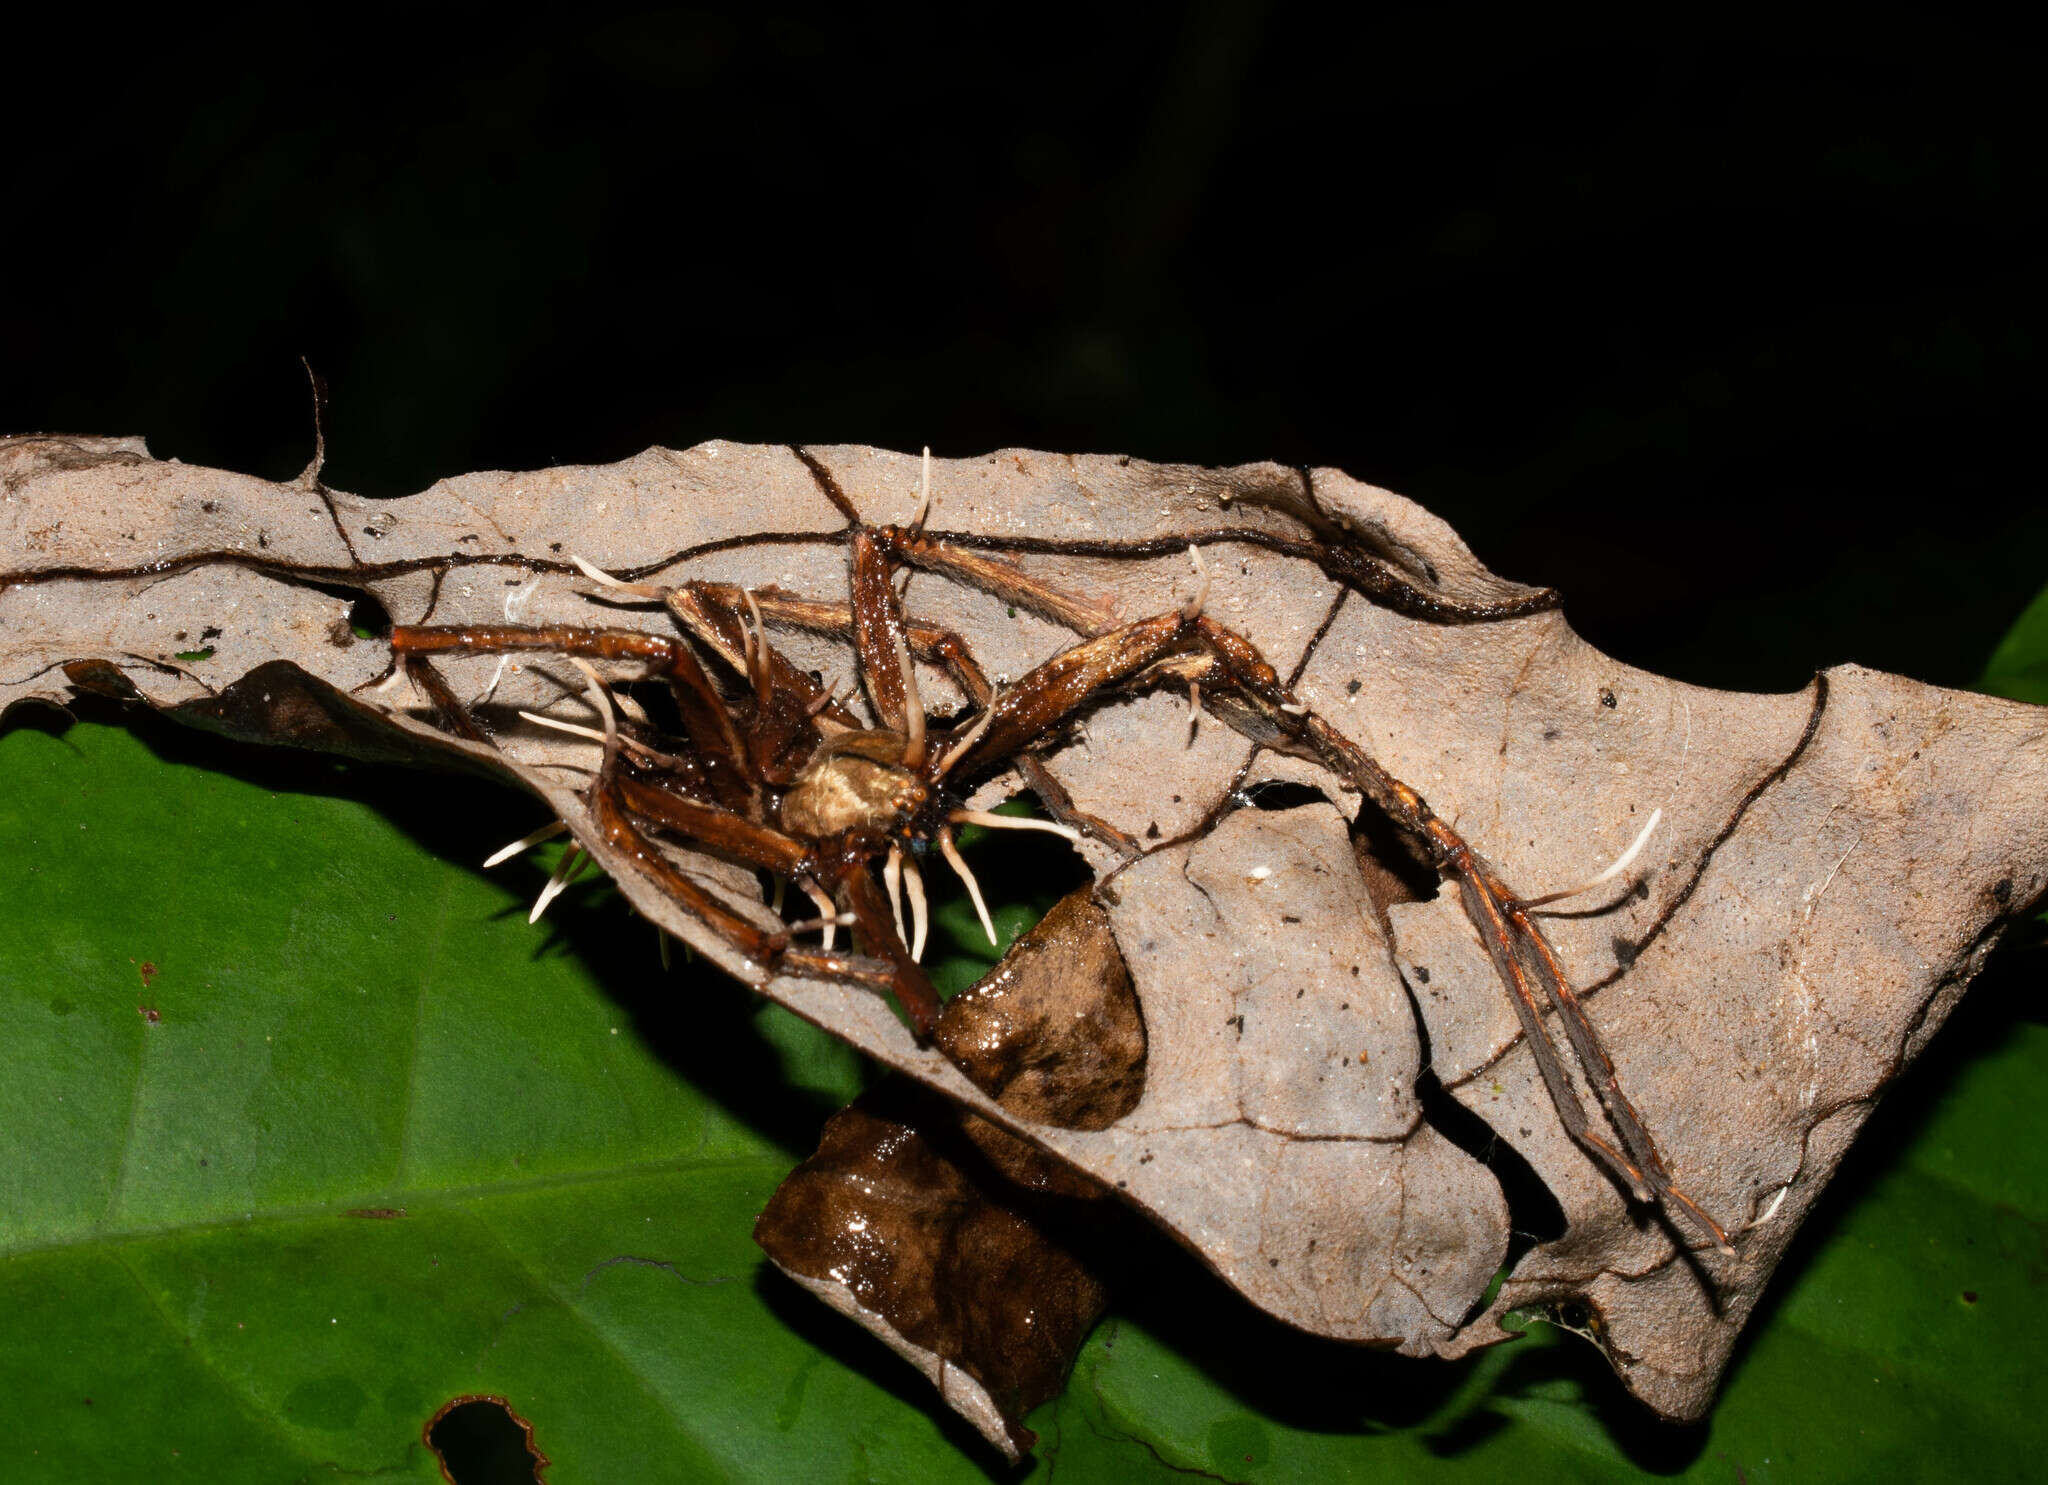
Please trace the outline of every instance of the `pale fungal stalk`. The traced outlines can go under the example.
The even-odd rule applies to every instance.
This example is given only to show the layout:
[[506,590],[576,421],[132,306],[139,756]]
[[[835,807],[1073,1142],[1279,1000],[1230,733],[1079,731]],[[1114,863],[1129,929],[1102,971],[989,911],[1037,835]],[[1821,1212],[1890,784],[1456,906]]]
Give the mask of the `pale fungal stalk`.
[[1188,548],[1188,553],[1199,580],[1196,592],[1182,609],[1183,621],[1191,622],[1202,614],[1211,588],[1212,576],[1210,569],[1196,546],[1191,544]]
[[608,771],[616,754],[619,741],[616,719],[607,687],[590,664],[579,657],[571,656],[571,663],[584,675],[586,682],[586,693],[603,722],[604,766]]
[[1642,852],[1661,821],[1664,810],[1660,807],[1654,810],[1643,828],[1631,844],[1607,867],[1592,877],[1570,888],[1522,900],[1520,905],[1525,908],[1532,908],[1560,901],[1589,891],[1617,878],[1628,869]]
[[928,909],[925,885],[921,870],[914,857],[906,856],[904,860],[904,883],[911,909],[912,934],[910,948],[913,961],[920,962],[928,936]]
[[535,830],[495,852],[482,863],[485,869],[493,868],[537,845],[563,833],[567,830],[567,825],[558,819]]
[[902,760],[905,767],[915,769],[922,765],[925,755],[926,720],[912,662],[904,636],[899,627],[892,636],[896,658],[901,674],[905,698],[905,746]]
[[921,531],[930,509],[931,455],[930,446],[924,446],[922,453],[919,501],[907,528],[914,533]]
[[826,924],[823,930],[822,948],[829,952],[834,948],[837,916],[834,901],[818,885],[807,878],[800,878],[798,884],[817,907],[820,915],[820,921]]
[[586,578],[604,587],[636,597],[657,600],[663,599],[667,590],[655,585],[635,583],[622,580],[600,569],[580,556],[572,553],[568,559]]
[[970,824],[989,829],[1004,830],[1033,830],[1057,835],[1073,843],[1079,844],[1081,837],[1079,830],[1056,822],[1033,818],[1009,816],[981,810],[958,808],[949,812],[948,819],[956,824]]
[[837,699],[840,688],[844,683],[843,679],[835,679],[831,686],[824,692],[806,705],[806,715],[815,718],[834,704]]
[[944,858],[966,887],[982,927],[992,947],[1001,947],[996,932],[977,880],[956,847],[950,829],[941,828],[937,836],[937,842]]
[[749,678],[763,707],[771,700],[773,692],[773,669],[765,627],[759,607],[750,588],[741,588],[742,596],[753,622],[751,632],[743,621],[741,625]]
[[566,851],[538,897],[529,915],[529,924],[536,924],[548,906],[565,890],[583,859],[582,847],[572,844]]
[[882,869],[883,880],[890,903],[895,929],[899,940],[906,939],[902,907],[902,882],[904,857],[900,847],[892,843]]
[[1000,696],[992,696],[982,716],[968,732],[950,747],[936,771],[939,778],[944,778],[950,771],[976,744],[992,723],[995,713],[994,708]]
[[829,950],[835,928],[854,925],[857,916],[850,912],[832,914],[818,919],[800,921],[790,924],[786,931],[791,934],[817,932],[823,935],[822,942]]
[[[530,723],[571,735],[599,742],[606,741],[606,735],[599,730],[521,709],[515,714]],[[652,748],[620,733],[616,740],[621,748],[652,763],[667,766],[679,766],[683,761],[671,755]]]

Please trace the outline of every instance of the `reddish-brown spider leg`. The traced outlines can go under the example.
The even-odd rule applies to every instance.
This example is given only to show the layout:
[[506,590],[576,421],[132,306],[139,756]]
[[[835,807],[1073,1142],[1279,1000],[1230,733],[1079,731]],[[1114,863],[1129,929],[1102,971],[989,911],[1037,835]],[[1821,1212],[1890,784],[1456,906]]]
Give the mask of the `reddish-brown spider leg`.
[[[1457,878],[1467,909],[1508,989],[1560,1118],[1571,1137],[1624,1180],[1639,1200],[1661,1199],[1688,1213],[1725,1253],[1734,1251],[1726,1231],[1674,1185],[1640,1116],[1622,1093],[1612,1064],[1540,930],[1490,869],[1420,796],[1333,728],[1291,700],[1277,673],[1248,640],[1199,614],[1186,609],[1119,626],[1074,646],[1035,669],[994,704],[991,724],[965,760],[999,758],[1060,723],[1103,691],[1135,680],[1190,642],[1205,653],[1206,664],[1164,667],[1179,679],[1202,678],[1211,697],[1233,693],[1254,703],[1267,737],[1295,737],[1352,781],[1433,852],[1441,868]],[[1518,946],[1526,944],[1583,1068],[1629,1156],[1625,1157],[1596,1132],[1551,1043]]]
[[757,774],[768,782],[786,786],[818,747],[825,725],[847,729],[859,726],[856,718],[830,697],[822,685],[776,650],[759,627],[766,619],[763,607],[748,590],[690,582],[663,592],[665,606],[686,632],[719,655],[749,681],[754,696],[747,736]]
[[[1161,664],[1161,678],[1197,682],[1212,699],[1232,692],[1253,701],[1261,715],[1260,740],[1292,739],[1352,782],[1429,850],[1440,869],[1457,880],[1465,909],[1507,989],[1549,1095],[1569,1135],[1624,1182],[1638,1201],[1663,1201],[1687,1213],[1725,1254],[1734,1252],[1728,1233],[1674,1183],[1642,1119],[1622,1090],[1613,1064],[1570,985],[1560,961],[1524,906],[1483,859],[1414,791],[1323,719],[1285,699],[1277,674],[1242,637],[1203,617],[1196,622],[1211,659],[1209,665]],[[1595,1130],[1544,1024],[1542,1003],[1532,985],[1526,956],[1562,1022],[1576,1058],[1621,1140],[1626,1156]]]
[[647,664],[649,674],[668,680],[692,748],[708,763],[707,772],[719,801],[756,821],[765,819],[765,798],[750,756],[713,684],[687,646],[667,636],[633,630],[560,625],[536,627],[479,625],[471,626],[394,626],[389,643],[410,669],[414,661],[435,654],[500,654],[530,652],[565,654],[612,661],[633,660]]
[[[621,775],[612,790],[629,815],[708,848],[716,854],[790,878],[808,877],[833,895],[843,895],[870,950],[881,955],[894,968],[883,983],[911,1019],[921,1039],[931,1035],[941,1007],[934,988],[897,933],[887,904],[865,865],[823,857],[797,838],[739,819],[723,811],[679,797],[641,781]],[[868,975],[861,983],[879,983]]]
[[489,745],[493,740],[468,708],[455,694],[437,668],[421,653],[406,656],[404,664],[405,673],[428,697],[450,731],[467,741]]
[[[937,1020],[938,1002],[927,981],[920,988],[907,987],[899,963],[850,955],[796,949],[790,945],[787,932],[769,933],[733,912],[682,872],[635,823],[612,788],[600,787],[592,791],[592,821],[607,844],[659,887],[664,894],[752,960],[772,972],[855,983],[895,995],[915,1024],[921,1039],[928,1037]],[[883,927],[893,935],[893,928],[885,920]]]
[[901,526],[873,528],[867,536],[885,558],[944,575],[1040,614],[1084,636],[1099,634],[1116,625],[1116,608],[1107,601],[1087,599],[1041,582],[1014,564],[984,552],[951,544]]
[[[1644,1122],[1622,1090],[1613,1063],[1573,990],[1559,958],[1524,906],[1483,859],[1421,797],[1323,719],[1309,712],[1297,716],[1281,711],[1272,721],[1300,738],[1429,847],[1442,869],[1457,879],[1466,910],[1507,989],[1551,1099],[1568,1134],[1627,1184],[1638,1201],[1656,1200],[1683,1209],[1725,1254],[1734,1252],[1728,1232],[1676,1186]],[[1597,1133],[1566,1073],[1543,1020],[1543,1007],[1530,983],[1529,960],[1556,1011],[1581,1068],[1626,1151],[1625,1155]]]
[[[908,637],[890,566],[869,529],[855,529],[851,542],[851,594],[856,656],[870,699],[885,727],[903,733],[916,728],[921,735],[924,720],[921,709],[909,692],[905,664],[898,659],[908,653]],[[923,762],[921,750],[915,759],[906,755],[906,766],[917,767]]]

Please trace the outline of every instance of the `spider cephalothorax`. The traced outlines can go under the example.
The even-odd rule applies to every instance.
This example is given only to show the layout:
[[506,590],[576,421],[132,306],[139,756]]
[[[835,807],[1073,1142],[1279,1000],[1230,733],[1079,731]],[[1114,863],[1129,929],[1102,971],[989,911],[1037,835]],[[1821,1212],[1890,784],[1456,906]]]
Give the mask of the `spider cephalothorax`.
[[[905,526],[848,525],[849,601],[833,602],[696,580],[669,587],[626,582],[578,559],[583,575],[613,592],[665,605],[683,637],[617,628],[395,627],[390,644],[453,732],[482,741],[483,731],[431,665],[433,653],[542,651],[570,656],[583,671],[601,730],[528,717],[603,741],[603,760],[587,792],[589,827],[621,861],[766,971],[861,984],[889,992],[927,1039],[940,1003],[920,965],[928,921],[919,858],[933,848],[964,880],[992,944],[997,938],[979,889],[954,844],[952,826],[970,822],[1092,836],[1130,859],[1142,845],[1076,807],[1034,753],[1082,710],[1110,695],[1171,684],[1265,746],[1316,762],[1379,806],[1457,889],[1513,1003],[1565,1128],[1638,1197],[1683,1213],[1728,1252],[1729,1235],[1677,1189],[1530,910],[1569,893],[1518,896],[1416,792],[1298,698],[1248,640],[1204,614],[1210,576],[1197,546],[1188,546],[1198,586],[1186,604],[1150,617],[1112,623],[1103,604],[1060,590],[985,552],[923,533],[929,498],[929,455],[915,515]],[[906,565],[979,588],[1076,630],[1082,638],[998,693],[957,634],[905,619],[893,576]],[[818,917],[770,931],[707,891],[657,845],[662,835],[795,885],[817,905]],[[1400,575],[1341,545],[1292,541],[1342,582],[1440,622],[1495,618],[1529,611],[1527,602],[1490,609],[1407,592]],[[819,676],[798,669],[768,641],[771,625],[850,639],[873,718],[856,715]],[[680,719],[672,735],[620,707],[591,662],[634,662],[669,688]],[[1017,821],[964,808],[962,785],[1012,767],[1053,819]],[[913,661],[943,668],[971,704],[959,719],[927,718]],[[1543,1016],[1553,1010],[1614,1137],[1594,1124],[1568,1077]],[[1573,894],[1623,871],[1657,825],[1656,815],[1621,860]],[[857,953],[835,950],[838,928],[852,927]],[[559,889],[573,852],[542,898]],[[700,654],[728,675],[716,683]]]

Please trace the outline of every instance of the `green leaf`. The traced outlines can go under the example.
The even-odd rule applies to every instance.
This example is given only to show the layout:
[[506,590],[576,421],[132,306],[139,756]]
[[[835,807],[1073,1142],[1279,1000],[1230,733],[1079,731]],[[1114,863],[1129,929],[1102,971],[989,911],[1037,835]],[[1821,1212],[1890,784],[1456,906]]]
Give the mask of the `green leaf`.
[[[229,745],[152,722],[1,734],[0,1147],[9,1151],[0,1221],[0,1455],[7,1480],[440,1478],[420,1430],[453,1397],[495,1394],[533,1424],[553,1482],[824,1478],[973,1481],[1001,1471],[901,1361],[767,1271],[748,1234],[760,1204],[867,1070],[853,1053],[682,958],[662,972],[654,934],[599,881],[575,886],[537,927],[524,918],[552,859],[531,856],[486,875],[472,863],[539,822],[514,794]],[[1788,1262],[1707,1425],[1668,1430],[1623,1396],[1590,1348],[1547,1327],[1459,1366],[1410,1362],[1310,1340],[1262,1321],[1167,1242],[1134,1239],[1130,1280],[1084,1353],[1071,1390],[1032,1419],[1057,1479],[1415,1479],[1849,1479],[2031,1476],[2046,1444],[2036,1376],[2048,1315],[2048,1167],[2039,1138],[2048,1031],[2018,1008],[2038,1004],[2038,955],[2006,954],[1874,1122]],[[1027,920],[1046,866],[973,848],[1005,937]],[[971,912],[947,898],[934,933],[944,974],[970,976],[989,951]]]
[[2048,589],[2044,589],[2021,614],[1993,652],[1977,687],[1982,691],[2036,704],[2048,704]]

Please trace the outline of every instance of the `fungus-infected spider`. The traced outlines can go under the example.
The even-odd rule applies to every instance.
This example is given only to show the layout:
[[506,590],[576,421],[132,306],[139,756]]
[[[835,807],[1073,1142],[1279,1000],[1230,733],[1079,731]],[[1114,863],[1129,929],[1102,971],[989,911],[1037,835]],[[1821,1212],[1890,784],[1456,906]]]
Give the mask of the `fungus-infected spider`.
[[[907,525],[849,526],[850,602],[838,603],[693,579],[672,587],[627,583],[575,558],[591,582],[665,607],[687,638],[623,629],[489,625],[393,628],[390,645],[452,731],[482,742],[487,736],[431,664],[434,654],[543,652],[569,656],[584,672],[603,729],[575,729],[605,745],[587,797],[593,827],[614,852],[748,958],[769,971],[859,984],[891,994],[923,1040],[931,1035],[941,1006],[920,962],[928,923],[919,859],[934,849],[963,879],[992,942],[996,938],[978,887],[953,843],[952,826],[971,822],[1090,835],[1135,858],[1139,843],[1078,809],[1030,749],[1103,698],[1171,684],[1261,744],[1319,762],[1371,798],[1451,880],[1510,994],[1553,1103],[1570,1135],[1642,1200],[1682,1213],[1724,1252],[1733,1252],[1727,1232],[1676,1187],[1531,910],[1622,873],[1657,826],[1660,810],[1614,866],[1568,892],[1522,898],[1415,792],[1299,700],[1249,641],[1204,614],[1209,575],[1197,544],[1187,548],[1199,582],[1186,604],[1149,618],[1106,626],[1101,605],[1045,584],[1008,561],[923,532],[930,501],[928,450],[918,507]],[[957,634],[905,618],[893,578],[900,566],[942,574],[1057,620],[1085,637],[998,692]],[[772,933],[737,913],[679,870],[655,843],[661,835],[795,884],[818,906],[819,917]],[[1456,621],[1505,617],[1531,606],[1462,607],[1417,591],[1353,548],[1299,543],[1328,573],[1421,616]],[[877,726],[869,727],[820,680],[795,666],[768,641],[770,625],[850,639]],[[591,661],[638,662],[672,692],[681,721],[676,737],[620,714]],[[962,783],[1013,766],[1054,819],[1013,820],[966,809]],[[943,667],[973,705],[961,719],[934,723],[920,700],[912,659]],[[1597,1130],[1566,1073],[1543,1017],[1552,1008],[1619,1144]],[[859,952],[835,951],[837,928],[851,927]],[[819,948],[798,947],[795,935],[819,933]],[[699,657],[700,647],[726,675],[716,680]],[[568,856],[541,902],[565,880]]]

